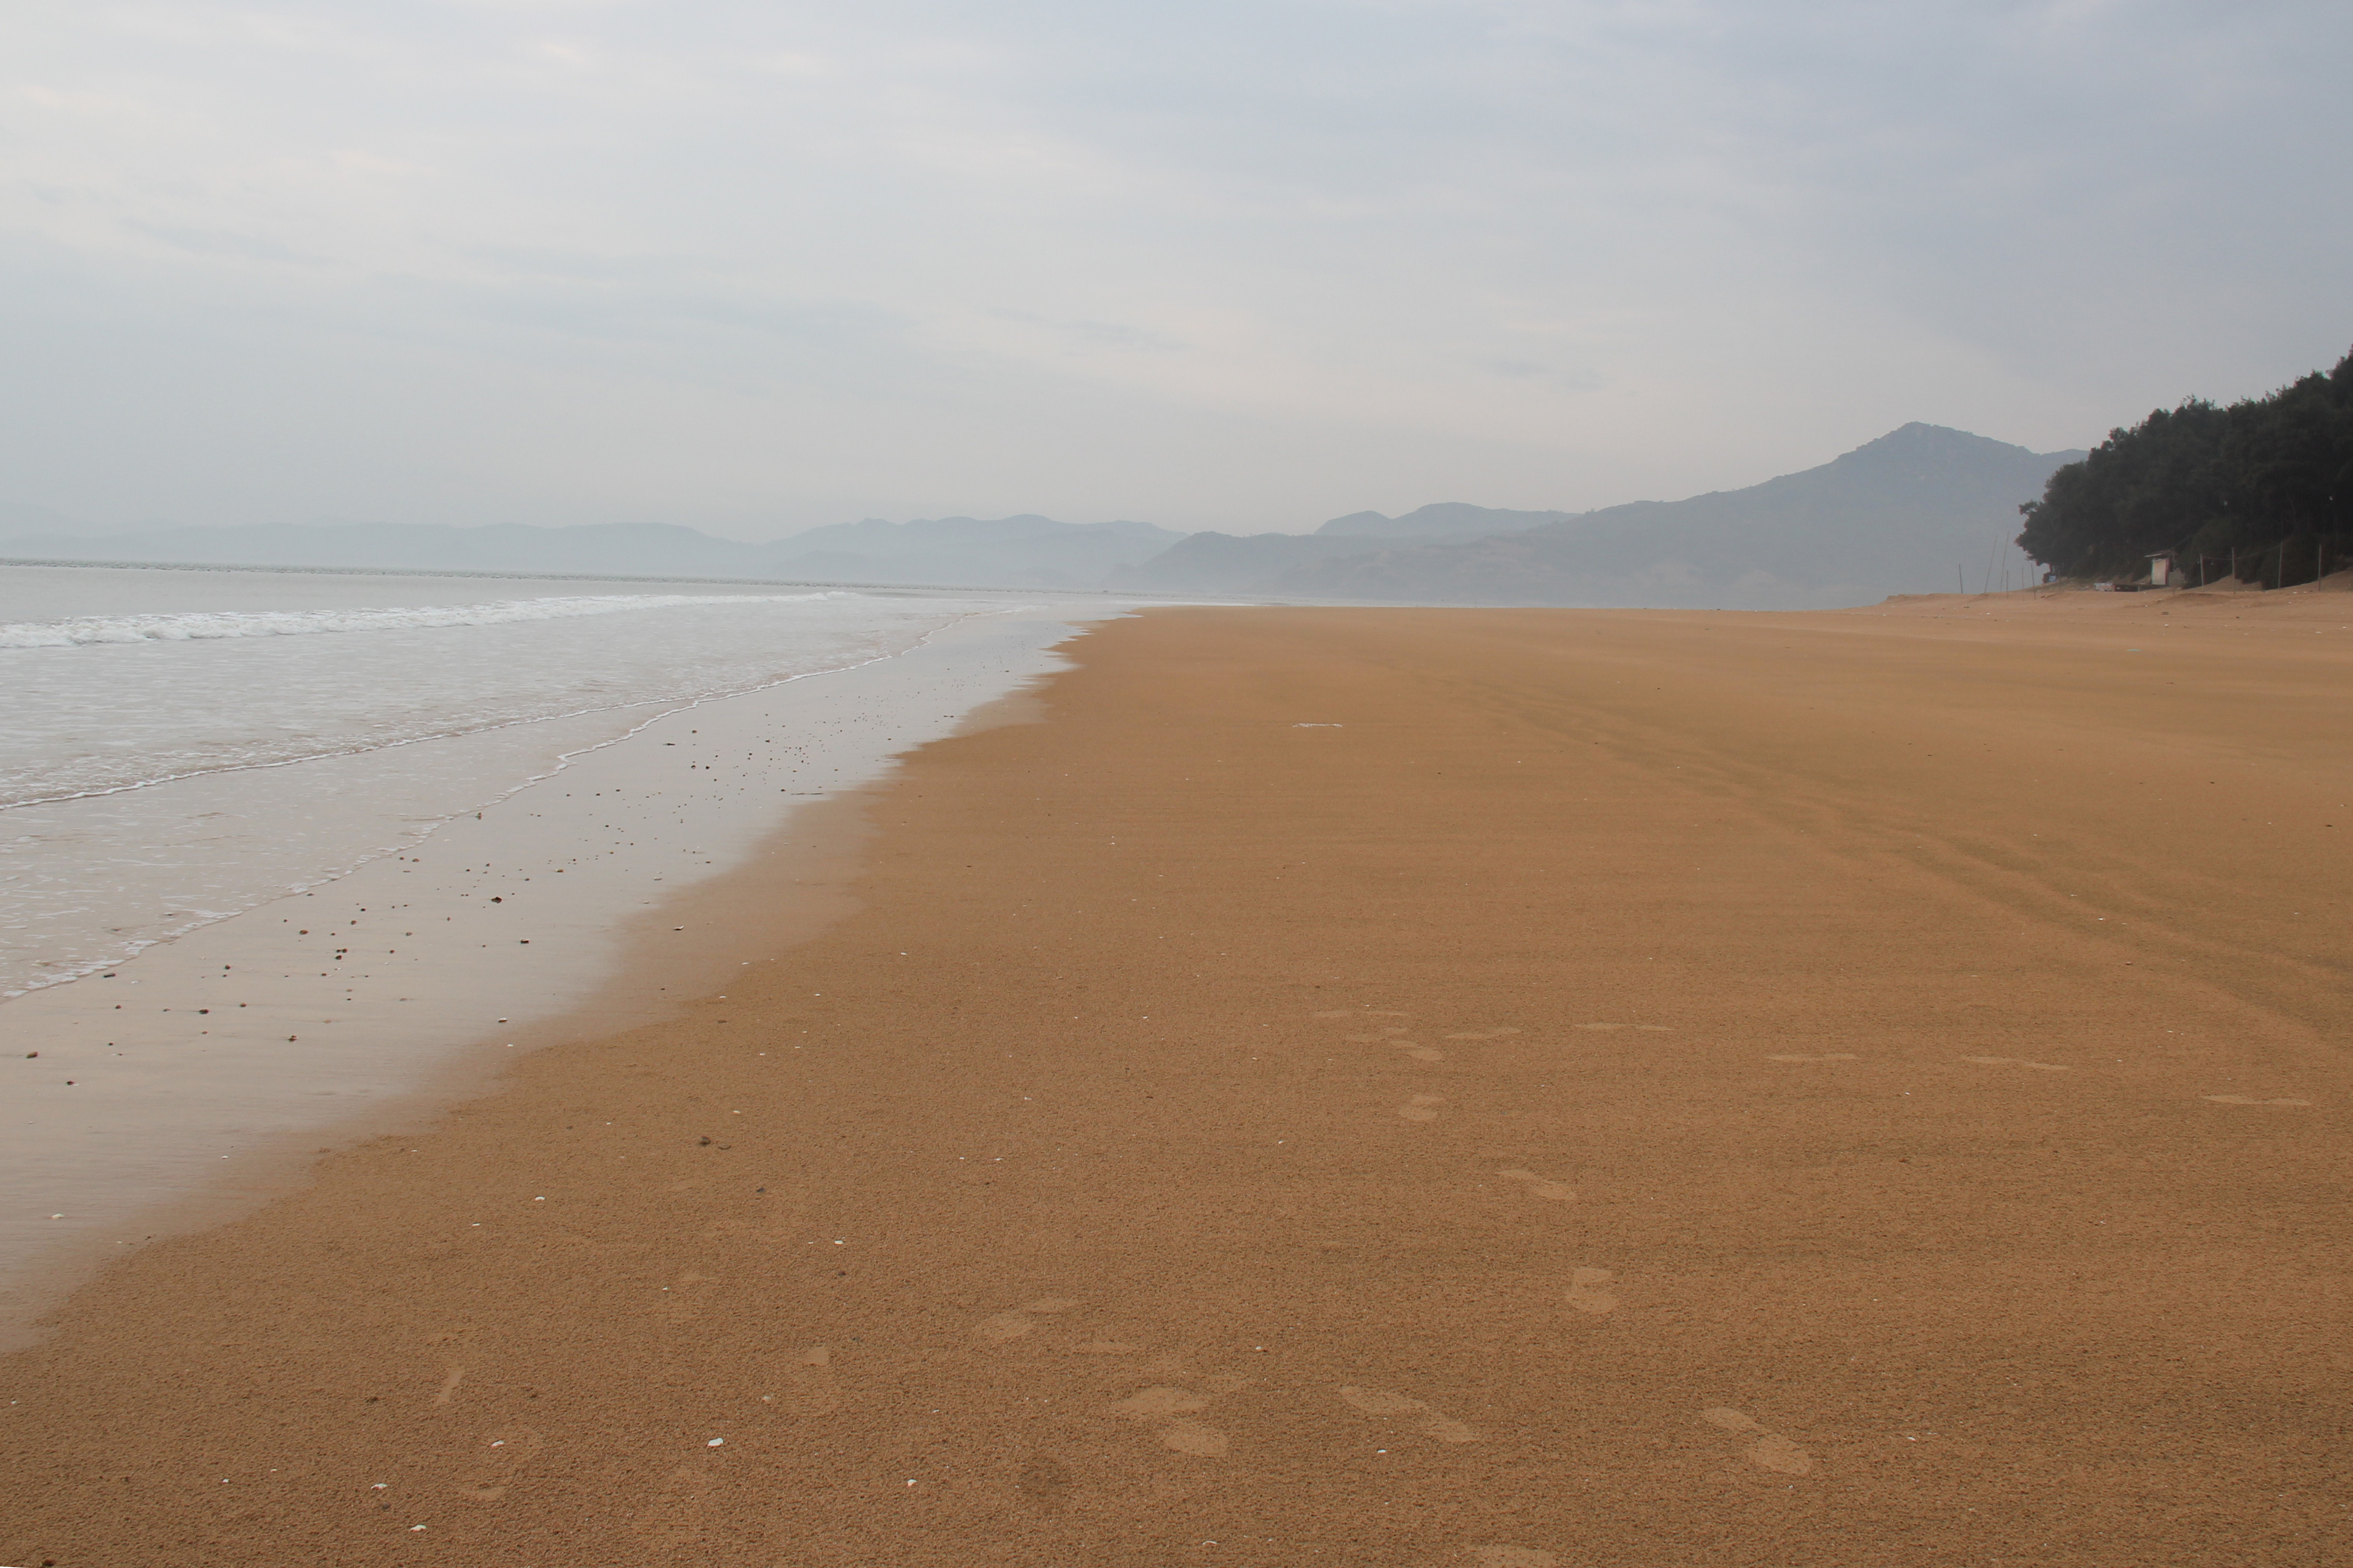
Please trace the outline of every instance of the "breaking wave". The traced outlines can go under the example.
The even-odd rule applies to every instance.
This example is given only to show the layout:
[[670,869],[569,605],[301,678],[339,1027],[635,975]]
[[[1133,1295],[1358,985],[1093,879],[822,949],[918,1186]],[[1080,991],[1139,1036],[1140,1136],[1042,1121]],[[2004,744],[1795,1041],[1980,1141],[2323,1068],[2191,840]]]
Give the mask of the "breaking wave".
[[79,616],[52,621],[0,624],[0,649],[26,649],[487,626],[565,619],[666,607],[794,603],[857,599],[856,593],[834,592],[766,595],[638,595],[563,596],[507,600],[469,605],[289,611],[216,612]]

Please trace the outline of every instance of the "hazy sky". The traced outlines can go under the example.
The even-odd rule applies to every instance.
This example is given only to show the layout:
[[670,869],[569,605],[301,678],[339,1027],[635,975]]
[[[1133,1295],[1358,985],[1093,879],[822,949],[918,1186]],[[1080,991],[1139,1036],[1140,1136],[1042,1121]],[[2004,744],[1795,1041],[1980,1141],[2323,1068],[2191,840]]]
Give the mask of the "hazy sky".
[[2161,402],[2263,392],[2353,347],[2353,5],[2327,3],[1516,3],[1513,0],[726,3],[723,0],[10,0],[0,26],[0,498],[116,527],[148,521],[677,521],[749,538],[860,517],[1039,511],[1250,531],[1441,500],[1568,510],[1745,484],[1820,462],[1915,418],[2043,448],[2088,444]]

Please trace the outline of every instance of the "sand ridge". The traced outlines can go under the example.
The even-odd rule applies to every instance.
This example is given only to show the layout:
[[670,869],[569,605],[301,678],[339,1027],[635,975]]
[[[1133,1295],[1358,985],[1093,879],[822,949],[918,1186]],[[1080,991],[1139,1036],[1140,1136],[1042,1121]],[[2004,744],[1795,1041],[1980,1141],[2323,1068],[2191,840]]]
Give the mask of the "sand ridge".
[[433,1131],[328,1159],[311,1186],[239,1223],[140,1252],[78,1297],[47,1344],[5,1359],[0,1558],[72,1563],[2190,1563],[2323,1562],[2343,1553],[2345,1048],[2345,679],[2353,649],[2286,605],[2250,633],[2210,622],[2194,649],[2147,653],[2140,606],[2022,611],[2003,626],[1935,605],[1818,616],[1243,609],[1156,610],[1083,638],[1041,696],[1045,720],[928,746],[876,795],[859,913],[752,968],[681,1021],[544,1049]]

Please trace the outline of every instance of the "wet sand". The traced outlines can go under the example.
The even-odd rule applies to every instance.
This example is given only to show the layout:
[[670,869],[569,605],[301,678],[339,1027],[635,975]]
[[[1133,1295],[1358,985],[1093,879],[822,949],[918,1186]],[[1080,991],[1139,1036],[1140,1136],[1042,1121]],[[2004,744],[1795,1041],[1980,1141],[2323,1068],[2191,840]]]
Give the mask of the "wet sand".
[[[2348,1556],[2348,1001],[2353,597],[2287,595],[1920,600],[1823,616],[1217,608],[1155,610],[1078,639],[1028,722],[934,743],[872,793],[855,913],[754,964],[681,1019],[548,1047],[431,1131],[325,1158],[310,1186],[233,1224],[137,1250],[78,1295],[43,1344],[0,1360],[0,1560],[9,1563],[1062,1564],[2324,1563]],[[674,909],[792,910],[757,864]]]
[[[1,1001],[0,1113],[0,1352],[27,1342],[32,1322],[104,1260],[156,1236],[207,1227],[301,1184],[316,1153],[376,1134],[417,1130],[442,1106],[478,1095],[516,1051],[674,1016],[673,1001],[718,990],[738,968],[825,924],[838,910],[806,895],[781,910],[772,886],[838,881],[846,836],[801,830],[803,814],[891,772],[894,756],[959,730],[963,715],[1060,666],[1049,650],[1096,605],[1008,604],[997,613],[960,616],[903,650],[689,704],[588,715],[306,763],[298,772],[325,816],[350,800],[352,869],[153,945],[86,977]],[[448,752],[479,742],[520,773],[476,811],[399,824],[408,842],[384,843],[382,798],[402,769],[452,773]],[[185,820],[159,847],[213,832],[196,854],[235,853],[278,797],[243,794],[246,774],[191,779],[164,808]],[[760,917],[722,901],[686,916],[667,909],[675,895],[757,856],[764,876],[732,884]],[[297,770],[270,771],[277,789],[293,787]],[[616,967],[632,948],[660,962]],[[77,840],[102,862],[104,834]]]

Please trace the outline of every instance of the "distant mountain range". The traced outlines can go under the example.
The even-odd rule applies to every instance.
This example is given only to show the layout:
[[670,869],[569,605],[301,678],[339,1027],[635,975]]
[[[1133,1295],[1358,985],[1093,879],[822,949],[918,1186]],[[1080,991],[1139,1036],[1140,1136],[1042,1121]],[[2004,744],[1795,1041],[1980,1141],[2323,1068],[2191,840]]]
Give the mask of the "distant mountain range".
[[[2084,452],[2041,453],[1959,431],[1915,422],[1820,467],[1744,489],[1672,502],[1636,502],[1582,514],[1493,512],[1450,504],[1388,521],[1390,542],[1368,546],[1369,513],[1335,521],[1313,536],[1196,534],[1113,581],[1138,590],[1430,603],[1794,608],[1870,603],[1894,593],[1950,589],[1958,567],[1970,583],[2019,531],[2018,505],[2039,497],[2050,474]],[[1545,519],[1461,538],[1482,520]],[[1428,532],[1458,536],[1414,539],[1403,527],[1434,512]]]
[[1030,513],[995,521],[960,517],[895,523],[876,520],[820,527],[762,547],[784,576],[862,582],[1078,588],[1098,588],[1113,572],[1146,562],[1186,536],[1180,531],[1134,521],[1071,525]]
[[1064,588],[1095,588],[1114,570],[1145,561],[1185,536],[1145,522],[1071,524],[1026,515],[991,520],[956,518],[895,523],[877,520],[820,528],[759,545],[715,538],[686,527],[658,524],[602,524],[549,528],[511,524],[469,528],[427,524],[283,524],[170,528],[110,534],[48,531],[0,540],[0,555],[36,559],[371,569],[775,579],[866,584]]
[[673,524],[607,524],[562,527],[329,523],[172,528],[95,534],[40,508],[0,504],[0,529],[31,529],[0,542],[0,557],[93,561],[765,579],[818,583],[1117,590],[1178,595],[1463,604],[1794,608],[1870,603],[1894,593],[1950,589],[1957,568],[1972,584],[2019,530],[2018,506],[2040,497],[2051,473],[2083,452],[2038,453],[1957,430],[1913,423],[1821,466],[1744,489],[1671,502],[1637,502],[1580,514],[1437,503],[1395,517],[1366,510],[1331,520],[1313,533],[1187,534],[1139,521],[1071,524],[1035,515],[835,524],[763,544],[720,539]]
[[1514,510],[1486,508],[1460,502],[1433,503],[1393,519],[1375,511],[1363,511],[1331,520],[1315,531],[1317,537],[1386,538],[1423,540],[1474,537],[1521,531],[1570,519],[1577,514],[1562,511]]

